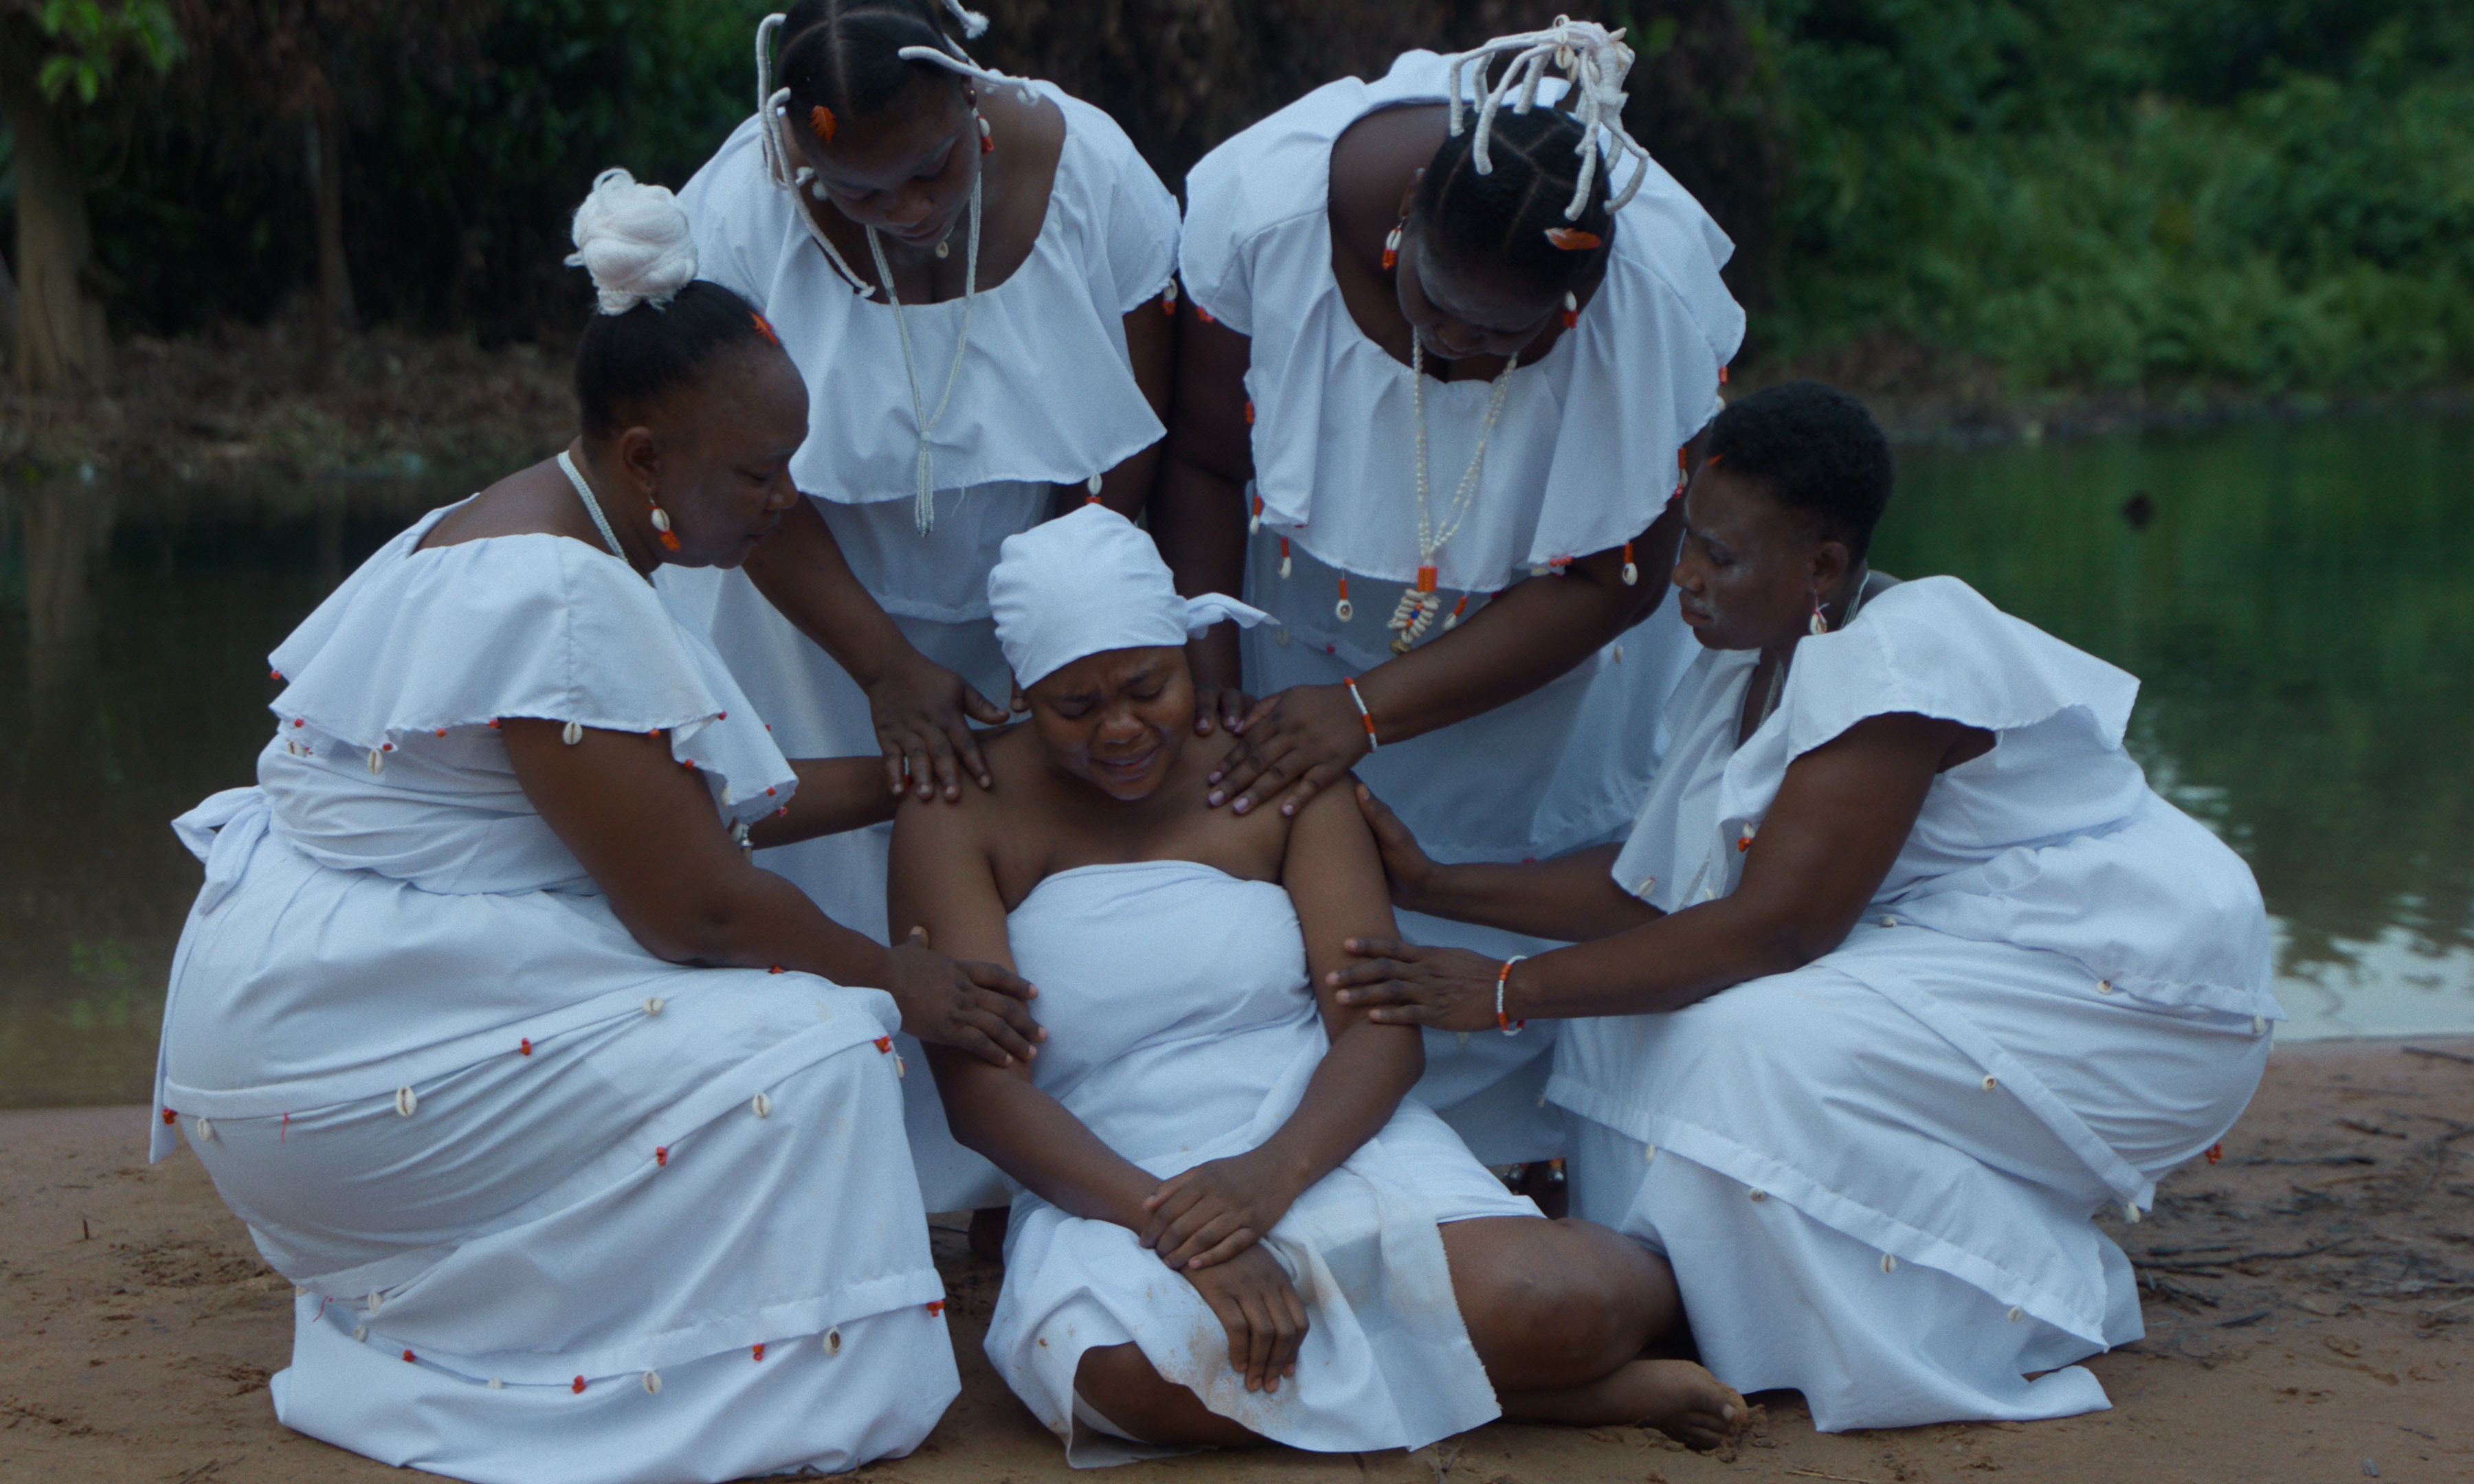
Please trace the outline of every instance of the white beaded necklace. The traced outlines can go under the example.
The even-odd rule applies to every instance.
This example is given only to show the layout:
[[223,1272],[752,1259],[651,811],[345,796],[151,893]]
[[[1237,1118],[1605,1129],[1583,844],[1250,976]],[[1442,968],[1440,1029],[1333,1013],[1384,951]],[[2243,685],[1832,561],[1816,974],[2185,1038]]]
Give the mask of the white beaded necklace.
[[575,491],[612,554],[623,562],[628,561],[595,495],[571,460],[568,450],[562,449],[557,456],[556,462]]
[[1405,654],[1427,633],[1441,608],[1435,556],[1463,524],[1481,480],[1489,442],[1506,399],[1510,378],[1519,362],[1517,351],[1509,358],[1493,383],[1473,455],[1463,475],[1445,523],[1438,530],[1431,513],[1427,429],[1423,407],[1423,339],[1413,334],[1412,375],[1419,558],[1416,585],[1405,589],[1387,626],[1396,634],[1390,646],[1394,654]]
[[920,442],[914,467],[916,478],[914,518],[917,533],[926,537],[934,525],[933,435],[950,403],[964,360],[977,286],[984,173],[975,174],[969,203],[970,222],[966,249],[966,283],[960,327],[944,390],[933,415],[926,410],[916,373],[913,348],[903,305],[894,288],[892,275],[876,227],[869,226],[865,232],[881,283],[894,317]]

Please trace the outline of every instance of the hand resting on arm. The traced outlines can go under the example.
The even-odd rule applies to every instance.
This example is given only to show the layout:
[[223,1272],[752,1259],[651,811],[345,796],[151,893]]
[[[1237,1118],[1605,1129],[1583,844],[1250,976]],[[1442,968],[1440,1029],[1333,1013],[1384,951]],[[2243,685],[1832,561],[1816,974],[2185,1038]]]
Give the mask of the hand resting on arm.
[[[1990,750],[1991,734],[1949,721],[1904,713],[1870,717],[1790,763],[1766,819],[1745,856],[1742,877],[1733,894],[1516,963],[1505,982],[1505,1013],[1515,1018],[1631,1015],[1682,1009],[1737,983],[1800,968],[1839,946],[1872,899],[1907,839],[1935,775]],[[1370,1009],[1379,1021],[1460,1030],[1492,1029],[1497,961],[1462,950],[1419,947],[1392,940],[1365,939],[1348,945],[1364,962],[1330,977],[1344,1003]],[[1542,876],[1573,869],[1559,862],[1528,869]],[[1512,894],[1516,901],[1536,898],[1526,890]]]
[[[667,738],[587,729],[576,746],[564,744],[559,722],[508,718],[500,729],[519,782],[533,805],[604,892],[618,919],[646,950],[667,962],[712,967],[793,969],[889,993],[901,1008],[904,1029],[927,1042],[953,1046],[1001,1064],[1031,1055],[1037,1030],[1025,1004],[1031,993],[1010,970],[991,964],[962,964],[912,942],[890,949],[830,920],[791,882],[751,864],[722,828],[702,777],[673,760]],[[834,759],[795,764],[803,782],[788,815],[750,831],[753,839],[771,845],[854,826],[879,815],[885,798],[865,781],[873,760]],[[812,778],[826,785],[813,801],[804,785]]]

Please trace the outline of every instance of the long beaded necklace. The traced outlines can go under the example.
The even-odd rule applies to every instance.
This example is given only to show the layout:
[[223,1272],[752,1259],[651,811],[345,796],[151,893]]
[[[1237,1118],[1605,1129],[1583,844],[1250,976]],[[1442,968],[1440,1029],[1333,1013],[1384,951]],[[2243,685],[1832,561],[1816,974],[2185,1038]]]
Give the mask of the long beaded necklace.
[[921,536],[931,533],[934,525],[933,435],[949,406],[965,357],[977,286],[984,171],[974,177],[969,204],[970,221],[966,250],[966,283],[960,327],[954,355],[940,398],[933,415],[926,410],[916,373],[914,353],[904,307],[894,288],[893,277],[876,227],[869,226],[865,231],[879,277],[894,318],[920,442],[915,462],[915,528]]
[[1412,371],[1419,562],[1415,586],[1405,588],[1387,626],[1396,634],[1389,646],[1395,654],[1406,654],[1429,630],[1442,606],[1437,586],[1437,552],[1455,535],[1465,520],[1481,479],[1489,442],[1506,399],[1510,378],[1518,364],[1518,353],[1512,355],[1494,381],[1472,458],[1461,479],[1445,522],[1438,529],[1431,512],[1427,427],[1423,408],[1423,338],[1413,336]]

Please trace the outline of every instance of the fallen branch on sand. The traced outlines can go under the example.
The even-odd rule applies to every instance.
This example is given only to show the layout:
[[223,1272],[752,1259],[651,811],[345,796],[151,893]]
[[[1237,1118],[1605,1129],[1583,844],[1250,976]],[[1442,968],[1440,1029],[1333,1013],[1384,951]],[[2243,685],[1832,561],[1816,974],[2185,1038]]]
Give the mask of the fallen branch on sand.
[[2405,1054],[2455,1062],[2474,1066],[2474,1057],[2451,1051],[2408,1045],[2399,1049]]

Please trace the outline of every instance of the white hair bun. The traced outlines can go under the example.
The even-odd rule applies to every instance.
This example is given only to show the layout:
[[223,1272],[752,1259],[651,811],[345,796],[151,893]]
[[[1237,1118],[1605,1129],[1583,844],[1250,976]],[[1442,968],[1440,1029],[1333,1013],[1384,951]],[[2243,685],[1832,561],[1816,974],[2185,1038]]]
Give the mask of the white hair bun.
[[574,215],[571,237],[578,251],[565,259],[569,266],[585,266],[597,291],[600,313],[621,315],[647,301],[660,309],[695,277],[696,254],[688,217],[668,188],[640,183],[623,168],[602,171]]

